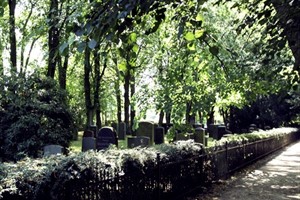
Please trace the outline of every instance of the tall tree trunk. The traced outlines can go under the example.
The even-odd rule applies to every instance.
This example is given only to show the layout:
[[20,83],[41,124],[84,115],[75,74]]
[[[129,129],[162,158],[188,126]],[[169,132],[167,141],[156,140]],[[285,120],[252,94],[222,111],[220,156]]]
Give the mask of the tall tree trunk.
[[131,76],[130,71],[128,68],[127,71],[124,77],[125,81],[124,82],[124,122],[126,123],[127,131],[129,134],[130,132],[130,128],[128,128],[130,124],[129,123],[129,115],[130,99],[129,93],[130,88],[130,84]]
[[48,41],[49,54],[48,61],[48,65],[47,76],[54,78],[55,74],[56,66],[57,66],[58,58],[59,39],[60,35],[58,27],[57,28],[58,22],[58,0],[51,0],[48,18],[49,22]]
[[84,67],[84,87],[85,99],[86,113],[86,117],[87,121],[86,122],[86,127],[93,124],[93,107],[91,97],[91,90],[90,77],[91,73],[90,54],[90,50],[87,46],[85,50]]
[[118,123],[122,122],[122,105],[121,98],[120,81],[120,73],[118,68],[117,59],[115,58],[113,58],[114,64],[115,62],[116,78],[115,85],[115,89],[117,104],[117,119]]
[[214,106],[212,106],[210,112],[208,113],[207,126],[207,128],[210,124],[214,124]]
[[14,74],[18,73],[17,72],[17,57],[16,40],[15,23],[15,16],[16,0],[8,0],[9,6],[9,23],[10,45],[10,53],[11,71]]
[[[135,117],[136,113],[135,108],[132,104],[130,107],[130,117],[131,121],[130,119],[131,122],[130,131],[133,132],[133,128],[135,121]],[[131,92],[130,94],[131,100],[132,98],[135,93],[135,77],[133,73],[131,76],[130,88],[130,92]]]
[[166,122],[168,126],[171,124],[171,111],[167,111],[166,114]]
[[94,49],[94,71],[95,75],[94,92],[94,103],[96,119],[96,126],[100,128],[102,123],[101,120],[101,115],[100,117],[101,112],[100,103],[100,94],[99,96],[100,90],[100,81],[101,77],[100,72],[100,60],[99,47],[98,47]]
[[196,114],[192,113],[192,101],[188,102],[186,104],[186,124],[191,124],[191,125],[195,124],[195,115]]

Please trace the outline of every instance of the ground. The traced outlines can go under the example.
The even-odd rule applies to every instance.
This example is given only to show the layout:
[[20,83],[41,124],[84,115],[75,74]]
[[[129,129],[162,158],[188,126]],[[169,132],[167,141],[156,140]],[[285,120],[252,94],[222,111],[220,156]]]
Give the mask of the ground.
[[185,198],[187,200],[240,200],[300,200],[300,141],[284,148],[281,150],[249,166],[243,170],[234,174],[230,179],[224,181],[220,181],[216,183],[210,188],[203,192],[198,192],[201,194],[195,194]]

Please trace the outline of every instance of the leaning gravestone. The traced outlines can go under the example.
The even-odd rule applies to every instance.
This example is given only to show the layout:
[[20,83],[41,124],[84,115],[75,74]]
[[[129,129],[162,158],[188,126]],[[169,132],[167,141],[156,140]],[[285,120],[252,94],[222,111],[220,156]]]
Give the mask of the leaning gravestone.
[[44,156],[48,156],[53,155],[62,154],[63,152],[63,147],[59,145],[46,145],[46,147],[45,145],[43,149],[44,153]]
[[105,126],[107,127],[102,127],[99,131],[97,135],[96,144],[96,149],[98,150],[105,149],[109,147],[109,145],[113,144],[117,146],[118,146],[118,140],[117,135],[113,128],[111,127],[109,127]]
[[154,131],[154,140],[155,144],[160,144],[164,143],[164,139],[165,131],[163,127],[156,127]]
[[148,147],[149,145],[150,139],[149,137],[141,136],[132,136],[134,137],[129,137],[127,138],[128,146],[127,144],[128,148],[133,148],[138,146],[143,147]]
[[142,136],[149,137],[149,144],[152,146],[154,143],[154,124],[155,123],[146,121],[143,121],[139,122],[138,128],[136,132],[137,137],[138,136]]

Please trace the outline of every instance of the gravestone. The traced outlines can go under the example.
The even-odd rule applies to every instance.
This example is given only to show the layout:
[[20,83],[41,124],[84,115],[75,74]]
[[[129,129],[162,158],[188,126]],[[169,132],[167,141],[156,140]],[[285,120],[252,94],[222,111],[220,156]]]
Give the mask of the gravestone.
[[94,132],[90,130],[86,130],[85,132],[84,130],[83,137],[95,137]]
[[127,138],[128,146],[127,144],[128,148],[133,148],[139,146],[143,147],[147,147],[149,146],[150,138],[145,136],[132,136],[134,137],[129,137]]
[[125,140],[126,132],[126,123],[122,122],[121,121],[118,125],[118,139],[123,140]]
[[202,143],[205,146],[207,146],[207,142],[208,138],[207,138],[205,129],[200,127],[199,127],[195,129],[194,141],[198,143]]
[[154,133],[154,143],[156,144],[160,144],[164,143],[164,139],[165,131],[163,127],[156,127]]
[[187,140],[194,139],[194,134],[190,133],[176,133],[175,135],[176,141],[181,140]]
[[214,124],[209,124],[207,128],[208,129],[209,137],[213,137],[214,139],[214,135],[215,137],[218,133],[218,126],[220,125]]
[[136,132],[136,136],[142,136],[149,137],[149,144],[152,146],[154,143],[154,123],[152,122],[146,121],[143,121],[139,122],[139,124],[138,128]]
[[45,145],[43,149],[44,155],[44,156],[48,156],[53,155],[62,154],[63,152],[63,147],[59,145],[46,145],[46,147]]
[[83,137],[82,140],[82,150],[83,152],[89,150],[95,150],[96,148],[96,138],[92,137]]
[[96,145],[96,149],[98,150],[105,149],[109,147],[109,145],[113,144],[117,146],[118,146],[118,140],[117,135],[115,131],[112,127],[109,127],[105,126],[100,129],[97,135]]
[[257,127],[256,124],[250,124],[249,129],[250,134],[252,132],[257,131]]
[[93,131],[94,135],[95,137],[98,131],[98,129],[96,125],[89,125],[88,128],[88,130]]
[[220,140],[223,136],[223,135],[227,134],[226,127],[227,126],[218,126],[217,130],[218,128],[217,135],[216,134],[215,139]]

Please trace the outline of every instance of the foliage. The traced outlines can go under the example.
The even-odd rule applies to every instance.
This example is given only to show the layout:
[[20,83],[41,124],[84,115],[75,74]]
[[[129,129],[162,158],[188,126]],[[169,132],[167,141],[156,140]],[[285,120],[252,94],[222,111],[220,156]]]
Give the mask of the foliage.
[[[173,144],[165,144],[159,145],[149,148],[117,149],[113,146],[106,150],[102,150],[98,152],[94,151],[90,151],[73,154],[66,156],[54,156],[38,159],[27,158],[16,163],[0,163],[0,196],[11,194],[22,196],[26,199],[60,199],[65,194],[65,190],[69,182],[75,183],[76,180],[82,184],[86,181],[90,180],[91,177],[96,179],[99,175],[100,171],[110,174],[111,178],[123,176],[126,181],[126,176],[130,176],[137,173],[143,176],[147,175],[148,171],[154,170],[158,163],[158,158],[161,166],[184,161],[184,160],[199,156],[204,154],[204,150],[201,145],[190,141],[180,141]],[[207,151],[213,151],[220,148],[224,148],[225,144],[234,145],[240,145],[241,143],[254,141],[272,137],[277,137],[297,131],[299,129],[287,128],[281,128],[268,131],[242,135],[236,135],[220,141],[211,149]],[[204,172],[210,174],[210,170]]]
[[224,137],[219,141],[215,141],[215,145],[208,150],[209,151],[216,149],[224,148],[227,146],[225,145],[234,146],[252,142],[274,137],[279,138],[284,135],[293,133],[298,132],[298,128],[284,127],[285,128],[280,128],[268,130],[266,131],[260,130],[252,133],[236,134],[230,135],[232,136]]
[[67,148],[75,130],[75,128],[72,115],[65,103],[67,98],[65,93],[59,89],[54,80],[40,77],[39,75],[33,75],[28,77],[9,77],[5,76],[0,80],[3,90],[1,90],[0,113],[1,117],[0,124],[1,157],[8,159],[18,160],[26,155],[35,157],[39,156],[43,146],[49,144],[59,144]]

